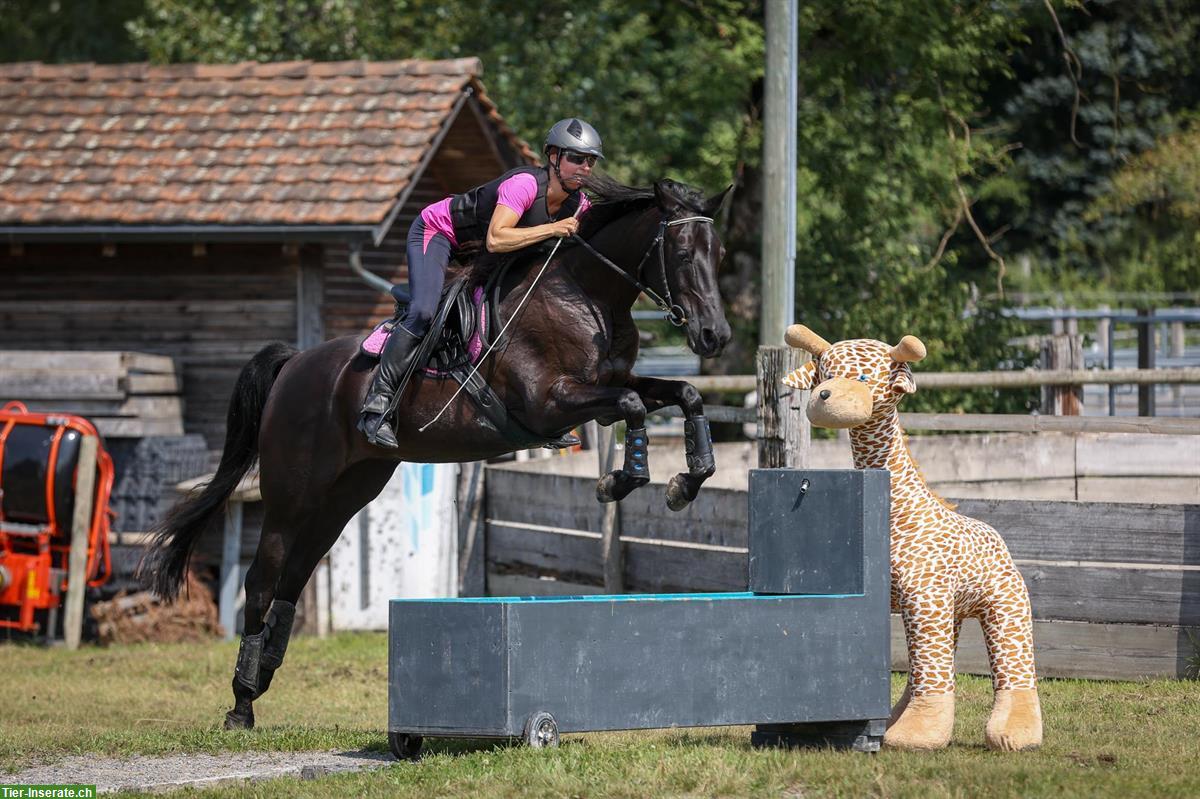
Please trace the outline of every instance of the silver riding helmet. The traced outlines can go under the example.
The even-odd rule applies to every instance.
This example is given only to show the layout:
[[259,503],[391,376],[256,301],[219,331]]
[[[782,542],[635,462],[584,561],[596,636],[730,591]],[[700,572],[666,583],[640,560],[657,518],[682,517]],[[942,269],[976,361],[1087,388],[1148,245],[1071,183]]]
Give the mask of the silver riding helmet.
[[583,120],[576,118],[567,118],[556,122],[547,134],[544,144],[543,153],[550,147],[557,147],[560,151],[568,150],[597,157],[603,159],[602,140],[596,129]]

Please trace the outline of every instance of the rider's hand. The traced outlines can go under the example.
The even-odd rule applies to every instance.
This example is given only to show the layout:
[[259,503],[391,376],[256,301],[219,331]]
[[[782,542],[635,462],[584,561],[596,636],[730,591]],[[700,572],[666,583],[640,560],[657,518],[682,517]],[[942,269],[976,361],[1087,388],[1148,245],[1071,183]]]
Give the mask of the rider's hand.
[[549,224],[553,236],[564,238],[573,235],[577,232],[579,225],[579,220],[573,217],[569,217]]

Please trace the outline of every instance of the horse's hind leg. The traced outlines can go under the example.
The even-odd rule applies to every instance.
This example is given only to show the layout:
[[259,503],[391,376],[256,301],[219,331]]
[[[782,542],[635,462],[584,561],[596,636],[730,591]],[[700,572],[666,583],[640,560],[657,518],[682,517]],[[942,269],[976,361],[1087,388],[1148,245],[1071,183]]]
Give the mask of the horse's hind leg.
[[667,492],[668,507],[674,511],[680,511],[695,499],[702,485],[715,471],[715,460],[708,421],[704,415],[702,397],[697,389],[686,382],[631,376],[628,386],[638,392],[649,408],[655,409],[669,405],[678,405],[685,413],[685,450],[688,472],[675,474],[669,482]]
[[[234,675],[235,708],[227,715],[227,726],[253,726],[252,702],[268,690],[275,672],[282,664],[289,640],[296,602],[320,559],[329,551],[352,516],[379,494],[399,462],[373,460],[358,463],[346,470],[326,494],[320,507],[297,522],[296,533],[275,573],[270,592],[257,606],[259,613],[266,608],[265,601],[270,598],[270,607],[258,631],[261,636],[258,654],[254,667],[253,683],[241,679],[241,673]],[[248,719],[248,724],[237,725],[239,719]],[[244,664],[239,652],[239,673]],[[247,607],[249,610],[249,579],[248,575]]]
[[282,511],[268,502],[257,551],[245,578],[245,599],[243,633],[233,677],[234,708],[226,714],[225,729],[253,728],[254,722],[252,702],[265,690],[260,683],[261,662],[269,630],[266,624],[267,611],[283,568],[289,546],[303,523],[304,508],[290,508],[286,511]]

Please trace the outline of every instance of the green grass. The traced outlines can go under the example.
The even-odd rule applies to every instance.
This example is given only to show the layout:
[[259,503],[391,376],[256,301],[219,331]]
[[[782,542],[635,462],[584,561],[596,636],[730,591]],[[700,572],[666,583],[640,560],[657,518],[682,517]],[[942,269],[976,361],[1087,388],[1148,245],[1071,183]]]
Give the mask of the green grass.
[[[983,678],[959,679],[958,715],[952,747],[934,754],[757,751],[749,748],[747,728],[566,736],[560,749],[547,751],[468,741],[432,742],[419,765],[404,763],[372,772],[328,776],[314,781],[282,779],[236,788],[178,792],[189,796],[334,797],[358,796],[583,797],[730,796],[845,797],[1200,797],[1197,733],[1200,729],[1200,684],[1189,681],[1103,682],[1046,679],[1041,685],[1047,742],[1038,752],[1015,755],[994,754],[983,747],[983,729],[990,704],[990,683]],[[9,770],[71,754],[119,755],[231,750],[386,749],[386,637],[380,633],[296,639],[271,691],[256,704],[258,730],[229,734],[218,728],[230,701],[229,682],[236,644],[146,645],[72,652],[0,645],[0,669],[6,684],[0,703],[0,767]],[[897,674],[892,687],[898,694],[903,682]]]

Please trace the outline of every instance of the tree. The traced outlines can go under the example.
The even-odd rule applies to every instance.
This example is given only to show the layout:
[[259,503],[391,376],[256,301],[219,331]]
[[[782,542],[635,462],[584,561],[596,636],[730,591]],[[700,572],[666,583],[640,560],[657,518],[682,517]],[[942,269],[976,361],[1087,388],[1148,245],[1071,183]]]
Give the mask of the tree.
[[5,61],[40,61],[52,63],[85,62],[113,63],[144,60],[145,54],[131,39],[124,24],[144,11],[144,0],[0,0],[0,53]]

